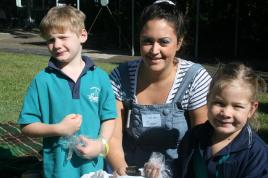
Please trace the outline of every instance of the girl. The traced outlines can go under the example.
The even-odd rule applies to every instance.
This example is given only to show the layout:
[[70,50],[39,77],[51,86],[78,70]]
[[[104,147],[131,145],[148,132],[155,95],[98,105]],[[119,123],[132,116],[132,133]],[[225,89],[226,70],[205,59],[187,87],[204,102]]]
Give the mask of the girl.
[[195,127],[186,134],[181,143],[178,150],[180,156],[179,160],[180,168],[179,177],[197,177],[236,178],[249,177],[253,178],[268,177],[268,148],[258,135],[253,132],[251,128],[256,128],[256,121],[255,112],[258,106],[257,95],[262,86],[266,86],[261,79],[249,68],[242,64],[232,63],[225,66],[216,73],[211,83],[208,95],[208,121],[201,125]]

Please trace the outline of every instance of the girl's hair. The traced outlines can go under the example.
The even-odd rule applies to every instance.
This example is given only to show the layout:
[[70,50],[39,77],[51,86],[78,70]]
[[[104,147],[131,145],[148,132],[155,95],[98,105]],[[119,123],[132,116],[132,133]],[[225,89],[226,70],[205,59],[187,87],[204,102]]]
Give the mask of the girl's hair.
[[[247,86],[251,93],[250,100],[253,101],[258,101],[259,95],[261,93],[266,91],[266,84],[263,78],[262,78],[255,73],[251,68],[246,66],[246,65],[239,63],[229,63],[218,69],[218,70],[215,74],[210,84],[210,87],[208,95],[208,101],[210,96],[220,91],[228,85],[233,81],[238,81],[242,82],[245,86]],[[257,131],[259,127],[259,123],[257,119],[257,115],[255,113],[249,121],[250,125]]]
[[152,4],[148,6],[143,10],[141,15],[140,18],[140,33],[142,29],[147,22],[154,19],[163,19],[170,23],[173,26],[176,33],[178,39],[181,38],[182,38],[186,35],[186,31],[185,18],[182,12],[179,11],[177,7],[172,1],[165,0],[163,1],[159,1]]
[[53,32],[58,32],[63,33],[67,30],[70,30],[78,35],[81,33],[82,29],[86,28],[84,23],[86,18],[85,14],[81,11],[71,6],[67,5],[67,6],[58,7],[54,7],[50,9],[46,15],[42,20],[40,24],[40,28],[41,36],[46,39],[52,31]]

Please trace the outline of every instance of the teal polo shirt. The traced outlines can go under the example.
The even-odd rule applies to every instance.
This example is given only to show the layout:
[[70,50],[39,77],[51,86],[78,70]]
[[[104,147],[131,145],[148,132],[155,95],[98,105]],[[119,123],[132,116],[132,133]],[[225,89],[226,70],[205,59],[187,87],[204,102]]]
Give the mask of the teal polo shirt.
[[[85,67],[76,83],[57,68],[57,61],[51,57],[48,67],[35,76],[28,89],[19,118],[18,123],[23,125],[38,122],[49,124],[59,123],[66,115],[73,113],[82,115],[83,120],[80,130],[75,134],[86,136],[90,138],[97,138],[99,134],[102,121],[113,119],[117,117],[116,109],[115,98],[107,73],[94,65],[91,59],[87,57],[82,57],[85,63]],[[80,177],[84,174],[104,168],[103,167],[103,157],[98,157],[90,160],[81,158],[74,153],[71,160],[66,159],[68,151],[60,142],[59,137],[48,137],[43,139],[43,159],[44,173],[45,177],[50,178],[56,177],[59,178],[67,178],[65,177],[76,178]]]

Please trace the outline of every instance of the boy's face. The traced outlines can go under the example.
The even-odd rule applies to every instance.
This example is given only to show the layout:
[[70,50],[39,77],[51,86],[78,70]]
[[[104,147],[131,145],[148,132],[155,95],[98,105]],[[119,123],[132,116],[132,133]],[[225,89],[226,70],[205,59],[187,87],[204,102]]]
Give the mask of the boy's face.
[[237,135],[245,125],[252,116],[257,109],[258,103],[254,101],[251,101],[251,91],[248,87],[237,81],[233,81],[219,91],[212,92],[208,99],[208,117],[209,121],[215,130],[215,134],[222,137],[229,138]]
[[85,29],[84,28],[80,34],[78,34],[67,29],[64,33],[60,33],[56,31],[50,33],[49,37],[47,39],[47,45],[48,49],[52,56],[60,62],[63,63],[68,63],[76,59],[81,59],[81,54],[82,48],[81,44],[85,42],[87,39],[87,33]]

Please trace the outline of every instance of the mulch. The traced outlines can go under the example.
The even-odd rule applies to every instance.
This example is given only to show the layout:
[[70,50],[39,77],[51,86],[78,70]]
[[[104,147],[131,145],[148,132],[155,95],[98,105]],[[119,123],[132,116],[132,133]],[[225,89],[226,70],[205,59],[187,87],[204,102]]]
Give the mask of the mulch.
[[24,172],[31,169],[41,169],[42,163],[42,139],[38,138],[33,138],[23,135],[20,130],[19,125],[15,123],[7,122],[9,123],[0,123],[0,177],[7,177],[12,178],[19,177]]

